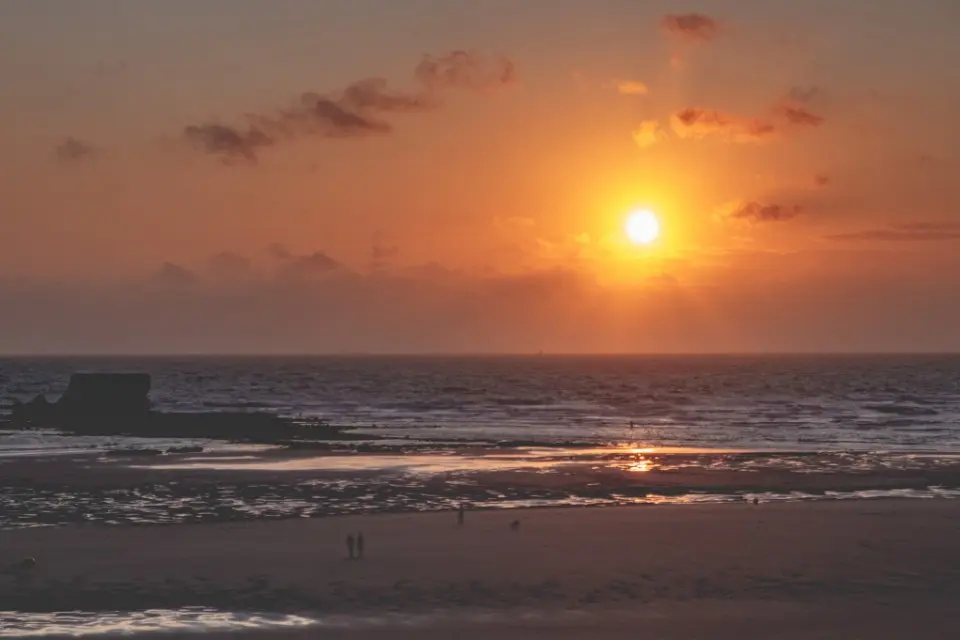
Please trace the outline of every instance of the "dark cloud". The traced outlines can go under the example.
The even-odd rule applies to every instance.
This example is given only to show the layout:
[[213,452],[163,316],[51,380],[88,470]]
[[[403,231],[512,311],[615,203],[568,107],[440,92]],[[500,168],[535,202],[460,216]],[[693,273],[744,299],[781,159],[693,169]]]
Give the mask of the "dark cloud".
[[792,124],[811,126],[817,126],[821,125],[825,122],[825,118],[811,112],[805,107],[799,105],[787,104],[780,104],[775,112],[783,117]]
[[259,114],[247,117],[249,125],[239,127],[210,123],[185,127],[183,134],[186,139],[199,149],[228,161],[242,160],[256,162],[259,151],[264,147],[290,139],[306,136],[335,137],[355,137],[391,133],[394,126],[382,119],[383,114],[425,111],[441,106],[440,93],[447,90],[481,90],[514,83],[516,78],[513,62],[505,58],[490,59],[463,51],[455,51],[443,56],[426,55],[416,67],[413,76],[418,88],[409,92],[391,89],[384,78],[369,78],[357,81],[335,94],[304,93],[296,107],[279,110],[273,114]]
[[284,245],[280,243],[272,243],[267,249],[267,253],[273,258],[281,260],[287,260],[293,257],[293,255],[289,249]]
[[58,160],[63,163],[71,163],[81,161],[90,157],[96,153],[96,149],[90,145],[72,137],[68,137],[58,145],[55,150],[55,155]]
[[960,223],[940,222],[918,222],[891,226],[883,229],[871,229],[855,232],[828,235],[824,236],[830,240],[845,241],[911,242],[946,241],[960,240]]
[[316,251],[310,254],[300,255],[289,255],[285,260],[285,264],[280,268],[278,275],[283,279],[302,279],[331,273],[342,269],[343,265],[322,251]]
[[790,90],[786,95],[785,99],[795,103],[804,104],[809,104],[823,97],[823,92],[818,86],[806,87],[807,88],[794,86]]
[[393,130],[390,124],[380,122],[348,110],[338,103],[326,98],[319,98],[311,107],[311,115],[320,121],[329,125],[328,134],[343,136],[360,135],[370,133],[388,133]]
[[370,109],[387,112],[416,111],[428,109],[437,105],[427,93],[413,94],[407,94],[389,89],[387,80],[380,78],[369,78],[354,83],[346,88],[343,93],[343,102],[357,109]]
[[515,65],[509,58],[501,57],[492,59],[462,50],[457,50],[441,56],[425,55],[414,71],[415,78],[428,89],[465,89],[482,90],[515,84],[517,78]]
[[825,118],[810,109],[822,101],[823,93],[819,87],[802,88],[794,86],[773,108],[774,114],[785,119],[790,124],[806,126],[820,126],[825,122]]
[[763,204],[755,201],[751,201],[730,206],[721,214],[722,218],[759,223],[785,221],[797,217],[801,212],[801,208],[797,205],[788,206],[777,204]]
[[705,15],[697,13],[688,13],[686,14],[669,14],[664,16],[661,21],[661,28],[668,34],[685,38],[696,41],[707,42],[714,40],[719,34],[721,29],[718,21]]
[[165,262],[160,268],[155,275],[155,280],[161,284],[171,286],[189,286],[199,281],[196,275],[192,270],[177,264],[170,262]]
[[229,279],[245,277],[251,274],[253,270],[253,266],[251,260],[246,257],[230,251],[216,253],[208,262],[208,267],[211,274],[218,278]]
[[198,149],[221,157],[224,161],[229,162],[241,159],[252,163],[256,163],[258,150],[274,143],[273,138],[259,128],[251,127],[244,130],[221,124],[210,123],[201,125],[186,127],[184,131],[185,138]]
[[765,121],[728,114],[716,110],[694,107],[689,107],[675,112],[670,119],[674,132],[680,137],[686,139],[700,139],[711,136],[723,137],[728,140],[738,142],[755,142],[767,140],[775,136],[777,132],[773,124]]
[[687,107],[674,112],[671,118],[671,125],[677,136],[684,139],[701,139],[709,137],[716,137],[735,142],[763,142],[778,137],[788,125],[808,126],[820,126],[825,122],[825,118],[811,111],[805,104],[819,94],[819,88],[803,90],[794,88],[783,98],[776,103],[765,118],[748,117],[727,113],[714,109],[695,107]]
[[391,260],[395,258],[399,255],[399,247],[392,245],[385,245],[376,243],[371,247],[370,254],[371,262],[377,267],[381,267]]

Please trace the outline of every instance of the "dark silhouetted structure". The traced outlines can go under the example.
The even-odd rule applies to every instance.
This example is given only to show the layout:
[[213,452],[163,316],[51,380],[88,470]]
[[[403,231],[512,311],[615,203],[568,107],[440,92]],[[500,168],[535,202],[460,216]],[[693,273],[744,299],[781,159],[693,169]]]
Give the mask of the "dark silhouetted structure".
[[151,377],[145,373],[76,373],[71,376],[68,388],[56,402],[49,402],[42,393],[27,403],[14,399],[9,406],[9,422],[5,428],[19,429],[53,428],[81,435],[126,435],[142,437],[198,437],[272,443],[288,443],[292,446],[317,447],[316,440],[340,440],[381,439],[377,436],[353,434],[346,429],[315,420],[295,420],[272,414],[255,412],[229,412],[201,413],[159,412],[150,410]]
[[150,410],[149,394],[151,387],[151,379],[149,374],[141,373],[77,373],[72,375],[67,389],[58,401],[56,407],[66,415],[73,416],[79,419],[90,418],[144,418]]

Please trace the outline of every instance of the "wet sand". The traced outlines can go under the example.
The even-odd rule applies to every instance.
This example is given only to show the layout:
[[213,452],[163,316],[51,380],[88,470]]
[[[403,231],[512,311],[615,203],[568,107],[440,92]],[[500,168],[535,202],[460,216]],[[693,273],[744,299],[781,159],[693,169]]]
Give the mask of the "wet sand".
[[72,456],[0,459],[0,530],[88,523],[127,525],[224,522],[443,510],[465,501],[483,508],[514,508],[528,506],[560,506],[740,502],[758,495],[765,501],[908,497],[960,497],[960,458],[954,455],[724,452],[678,453],[626,448],[579,451],[507,448],[499,450],[456,450],[411,453],[307,452],[283,450],[237,453],[176,454],[157,456]]
[[[651,507],[470,512],[460,528],[453,513],[386,515],[189,526],[104,527],[98,525],[1,532],[3,561],[35,556],[38,565],[18,580],[12,575],[0,576],[0,600],[6,609],[29,611],[169,608],[203,605],[234,611],[287,611],[318,616],[347,614],[363,616],[497,611],[498,618],[483,622],[447,621],[425,628],[394,626],[353,630],[275,632],[276,637],[448,638],[453,627],[466,638],[497,637],[628,638],[643,632],[658,638],[851,638],[955,637],[959,627],[953,607],[960,592],[960,502],[948,500]],[[361,561],[346,561],[345,535],[360,530],[366,535],[368,556]],[[516,517],[522,521],[516,532],[509,525]],[[539,621],[522,617],[539,611]]]

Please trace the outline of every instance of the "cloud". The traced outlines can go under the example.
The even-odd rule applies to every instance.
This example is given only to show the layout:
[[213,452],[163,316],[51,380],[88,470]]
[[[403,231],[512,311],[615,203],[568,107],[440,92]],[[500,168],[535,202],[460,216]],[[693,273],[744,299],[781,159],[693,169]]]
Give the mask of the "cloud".
[[617,91],[622,95],[628,95],[632,96],[645,95],[649,93],[649,90],[646,84],[640,81],[632,80],[620,80],[615,83]]
[[155,274],[154,280],[161,285],[179,287],[193,285],[198,281],[198,277],[192,270],[172,262],[165,262]]
[[818,173],[813,176],[813,181],[816,187],[824,187],[828,185],[832,180],[830,176],[822,173]]
[[328,135],[343,136],[360,135],[368,133],[388,133],[392,131],[392,126],[386,123],[380,122],[355,112],[350,111],[342,105],[327,98],[317,98],[307,113],[329,127],[327,131]]
[[824,237],[831,240],[843,241],[916,242],[941,241],[951,241],[960,239],[960,223],[940,222],[921,222],[896,225],[881,229],[872,229],[855,232],[828,235]]
[[379,239],[374,241],[370,249],[370,268],[374,271],[382,271],[390,267],[392,262],[400,253],[399,248],[395,245],[385,245]]
[[735,142],[763,142],[775,137],[777,132],[775,127],[771,122],[728,114],[716,110],[693,107],[688,107],[675,112],[671,117],[672,128],[679,138],[697,140],[709,137],[718,137]]
[[288,140],[309,136],[343,138],[392,133],[394,126],[381,118],[386,114],[406,112],[423,112],[438,108],[442,104],[441,93],[453,90],[481,91],[511,85],[517,81],[514,63],[506,58],[488,58],[464,51],[455,51],[441,56],[425,55],[413,71],[414,89],[407,92],[390,88],[387,80],[377,77],[363,79],[352,83],[338,93],[328,94],[305,92],[295,106],[280,109],[276,113],[249,115],[245,125],[231,125],[211,122],[184,127],[183,137],[196,148],[230,163],[240,160],[255,164],[262,149]]
[[802,208],[798,205],[787,206],[779,204],[764,204],[754,201],[729,203],[718,210],[719,219],[742,221],[753,223],[778,222],[792,219],[800,215]]
[[253,270],[253,265],[250,259],[246,257],[230,251],[225,251],[217,254],[211,257],[208,262],[208,268],[211,274],[215,277],[223,279],[230,279],[245,278],[252,274]]
[[383,78],[368,78],[349,85],[343,92],[342,102],[358,109],[370,109],[387,112],[394,111],[415,111],[427,109],[436,106],[428,94],[407,94],[389,89],[387,80]]
[[289,255],[285,260],[285,264],[279,269],[278,276],[282,279],[303,279],[331,273],[339,270],[344,266],[339,262],[322,251],[314,251],[313,253],[302,255]]
[[68,137],[58,145],[55,150],[55,157],[62,163],[71,163],[81,161],[90,157],[96,153],[96,149],[90,145],[72,137]]
[[646,148],[654,145],[666,138],[666,133],[657,120],[647,120],[640,123],[632,132],[632,136],[637,145],[642,148]]
[[793,88],[787,95],[779,100],[770,110],[767,118],[746,117],[727,113],[718,110],[698,107],[687,107],[673,113],[671,117],[671,126],[676,135],[683,139],[699,140],[710,137],[722,138],[730,142],[751,143],[764,142],[778,137],[786,125],[809,127],[820,126],[825,122],[825,118],[809,110],[805,103],[810,101],[820,94],[817,88],[804,90]]
[[273,138],[259,128],[253,127],[242,130],[231,126],[214,123],[201,124],[184,128],[184,136],[195,148],[220,157],[227,163],[241,159],[255,164],[258,150],[274,143]]
[[789,123],[798,125],[811,126],[820,126],[825,122],[825,118],[813,113],[806,108],[802,106],[784,103],[779,105],[775,109],[775,113],[786,119]]
[[713,40],[720,34],[721,28],[718,21],[705,15],[697,13],[689,13],[685,14],[666,14],[661,21],[661,29],[669,35],[681,37],[696,42],[708,42]]
[[821,126],[825,121],[824,117],[811,111],[810,106],[822,98],[823,94],[819,87],[802,88],[798,87],[792,87],[789,92],[774,105],[773,110],[774,115],[781,117],[791,124],[805,126]]
[[274,242],[267,249],[267,253],[273,258],[281,260],[289,260],[294,256],[284,244]]
[[518,81],[514,62],[505,57],[489,58],[461,50],[457,50],[441,56],[425,55],[414,71],[415,78],[428,89],[463,89],[482,90],[512,85]]

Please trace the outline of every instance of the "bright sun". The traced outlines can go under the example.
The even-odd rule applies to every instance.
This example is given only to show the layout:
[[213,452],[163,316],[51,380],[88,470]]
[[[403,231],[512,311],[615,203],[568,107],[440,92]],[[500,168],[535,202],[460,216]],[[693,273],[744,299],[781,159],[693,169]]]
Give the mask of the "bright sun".
[[646,210],[639,210],[630,214],[626,220],[625,227],[626,234],[633,243],[640,245],[652,244],[660,235],[660,226],[658,218],[652,211]]

